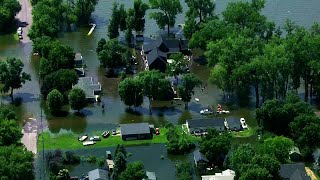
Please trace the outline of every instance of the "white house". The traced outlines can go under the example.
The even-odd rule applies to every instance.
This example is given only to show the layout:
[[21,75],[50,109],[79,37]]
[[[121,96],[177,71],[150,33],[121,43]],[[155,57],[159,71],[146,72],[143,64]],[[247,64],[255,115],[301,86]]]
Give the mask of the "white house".
[[201,179],[204,180],[234,180],[235,174],[236,173],[232,170],[228,169],[224,171],[223,171],[220,173],[215,173],[215,175],[207,175],[201,176]]

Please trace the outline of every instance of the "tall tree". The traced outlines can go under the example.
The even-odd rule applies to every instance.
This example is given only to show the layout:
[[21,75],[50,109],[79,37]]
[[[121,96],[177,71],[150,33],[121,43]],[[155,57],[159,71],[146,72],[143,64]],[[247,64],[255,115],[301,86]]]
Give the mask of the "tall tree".
[[203,22],[206,18],[211,17],[214,15],[215,2],[212,0],[185,0],[189,8],[186,15],[189,17],[198,18],[200,22]]
[[168,37],[170,34],[170,27],[173,27],[175,24],[176,15],[180,13],[182,13],[182,7],[179,0],[149,0],[149,2],[151,6],[152,9],[157,9],[161,11],[157,12],[154,12],[150,14],[150,17],[155,20],[159,27],[159,28],[164,29],[164,28],[167,24],[167,29]]
[[34,168],[34,155],[29,151],[22,147],[12,146],[0,146],[0,170],[1,178],[4,179],[18,180],[22,179],[27,180],[33,180],[35,179]]
[[113,154],[117,155],[118,153],[122,153],[126,159],[127,157],[127,153],[125,148],[124,145],[122,145],[118,144],[115,150],[115,153]]
[[8,33],[8,30],[12,28],[7,28],[10,27],[12,25],[14,25],[14,20],[15,16],[21,9],[21,7],[18,1],[16,0],[1,0],[0,3],[1,4],[0,9],[0,34],[4,33]]
[[121,174],[121,173],[125,171],[127,167],[127,162],[125,158],[125,155],[121,152],[119,152],[115,154],[115,158],[114,163],[115,164],[113,172],[113,179],[117,180]]
[[145,25],[145,16],[146,12],[149,7],[150,6],[146,3],[142,2],[142,0],[134,0],[133,14],[133,19],[134,19],[132,28],[138,33],[144,31]]
[[124,6],[124,4],[120,4],[119,11],[118,13],[119,17],[118,16],[119,20],[119,28],[121,31],[125,31],[127,28],[127,24],[126,20],[127,16],[127,12]]
[[119,28],[120,24],[119,19],[120,16],[118,8],[118,3],[114,2],[113,5],[111,18],[109,22],[108,29],[108,35],[109,39],[111,39],[118,38],[119,34]]
[[272,176],[268,171],[267,169],[259,167],[254,167],[254,166],[250,168],[249,167],[247,171],[243,172],[239,179],[240,180],[258,180],[256,179],[263,180],[272,180]]
[[172,75],[170,76],[175,76],[177,75],[186,73],[186,71],[188,67],[189,62],[184,56],[182,53],[177,53],[170,55],[169,59],[173,59],[173,62],[167,65],[167,69],[166,70],[167,74]]
[[96,4],[97,6],[98,0],[76,0],[76,2],[73,1],[75,0],[72,0],[71,3],[73,4],[74,8],[75,14],[77,17],[77,19],[78,23],[83,25],[88,24],[92,13],[95,9]]
[[230,155],[229,156],[229,160],[230,166],[238,175],[245,170],[243,168],[251,163],[252,158],[254,157],[256,153],[254,149],[251,144],[241,144],[241,145],[232,150]]
[[50,110],[53,114],[56,113],[60,111],[63,104],[63,95],[56,89],[54,89],[48,94],[47,99],[47,106],[48,106]]
[[0,83],[3,85],[1,89],[2,92],[6,92],[10,91],[10,96],[13,103],[13,90],[16,89],[21,88],[24,83],[31,80],[31,75],[24,72],[22,72],[23,68],[24,65],[20,59],[12,58],[7,58],[6,61],[0,61]]
[[119,85],[118,89],[121,100],[122,101],[123,101],[125,105],[129,106],[129,108],[132,106],[136,107],[140,106],[143,102],[143,89],[142,82],[137,78],[133,78],[127,77],[129,78],[126,78],[122,81],[119,84]]
[[1,118],[0,123],[0,146],[5,146],[12,145],[10,144],[16,145],[20,144],[20,140],[22,137],[21,128],[17,123],[15,120],[2,120]]
[[147,178],[143,163],[140,161],[136,161],[138,162],[129,163],[125,171],[122,172],[120,176],[119,180],[127,180],[129,179],[134,180],[138,180],[142,179]]
[[126,54],[126,49],[124,46],[119,43],[117,39],[112,39],[108,41],[107,41],[100,52],[98,52],[98,57],[100,61],[101,66],[103,67],[107,67],[112,69],[115,68],[120,67],[124,65],[126,65],[126,59],[125,52]]
[[187,161],[182,161],[176,164],[176,175],[178,178],[178,180],[190,180],[194,179],[192,177],[192,165]]
[[85,92],[81,89],[77,88],[73,88],[70,92],[68,96],[69,101],[71,108],[78,111],[78,112],[83,108],[86,106],[86,96]]
[[199,86],[201,85],[201,81],[193,74],[190,73],[188,74],[183,75],[182,81],[180,85],[178,85],[178,93],[179,95],[185,103],[185,107],[187,110],[188,106],[188,102],[189,103],[191,99],[193,94],[194,94],[194,88]]

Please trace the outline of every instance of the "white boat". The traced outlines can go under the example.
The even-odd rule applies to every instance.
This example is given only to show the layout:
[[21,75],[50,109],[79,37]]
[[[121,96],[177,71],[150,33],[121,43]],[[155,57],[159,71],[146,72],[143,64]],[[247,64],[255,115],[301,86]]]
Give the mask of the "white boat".
[[93,145],[97,142],[91,141],[84,141],[83,144],[83,146],[86,146]]
[[220,110],[222,111],[217,111],[217,114],[229,114],[231,112],[226,110]]
[[77,139],[82,142],[86,140],[88,137],[87,135],[82,135],[84,136],[81,136]]
[[90,137],[89,140],[92,141],[101,141],[100,137],[98,136],[92,136],[94,137]]
[[90,30],[87,35],[90,36],[93,32],[96,27],[96,24],[91,24],[93,25],[91,29]]
[[199,98],[195,98],[195,101],[198,102],[200,101]]
[[205,115],[214,114],[212,113],[214,112],[209,109],[204,109],[200,111],[200,114]]
[[248,127],[245,121],[245,118],[240,118],[240,121],[243,129],[248,129]]

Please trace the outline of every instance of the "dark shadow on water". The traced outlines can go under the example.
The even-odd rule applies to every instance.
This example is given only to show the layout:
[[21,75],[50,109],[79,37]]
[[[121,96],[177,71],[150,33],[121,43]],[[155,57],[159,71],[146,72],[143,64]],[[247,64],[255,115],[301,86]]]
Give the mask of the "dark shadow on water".
[[142,116],[143,114],[138,110],[137,109],[139,108],[127,108],[126,107],[125,112],[136,116]]
[[202,106],[200,103],[196,103],[193,102],[189,103],[188,108],[188,110],[193,112],[200,113],[200,109],[201,110],[205,108],[208,108],[206,106]]
[[14,97],[18,98],[22,98],[23,103],[24,102],[29,102],[27,103],[32,102],[39,101],[39,97],[37,95],[29,93],[22,93],[18,92],[20,93],[16,93],[15,92]]
[[66,117],[70,114],[69,113],[68,111],[58,111],[60,112],[55,112],[51,114],[54,115],[56,117]]
[[73,114],[76,116],[81,117],[86,117],[94,115],[93,114],[93,112],[87,109],[82,109],[82,110],[74,112]]

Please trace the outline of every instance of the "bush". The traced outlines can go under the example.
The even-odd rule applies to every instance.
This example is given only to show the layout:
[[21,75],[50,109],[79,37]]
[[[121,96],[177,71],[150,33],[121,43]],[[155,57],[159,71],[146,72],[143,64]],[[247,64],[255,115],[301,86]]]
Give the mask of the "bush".
[[75,89],[72,89],[68,96],[69,102],[72,109],[79,111],[86,106],[86,97],[85,92],[81,89],[77,88],[73,88]]
[[87,157],[86,161],[89,163],[96,163],[97,161],[97,157],[93,155],[91,155]]
[[56,113],[60,111],[63,104],[63,96],[57,89],[54,89],[48,94],[47,99],[47,105],[51,112],[52,113]]
[[80,162],[80,156],[76,155],[75,153],[70,151],[66,151],[65,153],[64,160],[63,159],[64,164],[72,165],[77,164],[81,163]]

